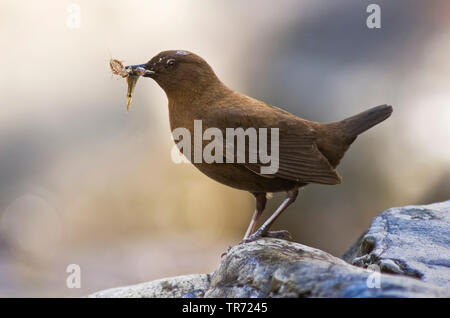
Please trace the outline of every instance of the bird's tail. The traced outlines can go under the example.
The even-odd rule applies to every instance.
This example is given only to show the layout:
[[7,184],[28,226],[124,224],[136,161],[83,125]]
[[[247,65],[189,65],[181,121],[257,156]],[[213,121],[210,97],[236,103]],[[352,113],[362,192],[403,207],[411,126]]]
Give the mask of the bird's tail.
[[343,120],[339,123],[344,127],[345,134],[350,138],[355,138],[360,134],[381,122],[388,118],[391,114],[393,110],[392,106],[388,105],[380,105]]

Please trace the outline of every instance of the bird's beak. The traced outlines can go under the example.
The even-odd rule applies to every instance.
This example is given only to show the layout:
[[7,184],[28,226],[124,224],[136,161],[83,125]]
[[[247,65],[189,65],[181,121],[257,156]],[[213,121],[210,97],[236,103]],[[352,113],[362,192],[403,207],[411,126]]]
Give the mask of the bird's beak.
[[127,95],[127,111],[129,111],[130,106],[132,99],[132,94],[134,90],[137,81],[140,76],[149,77],[151,77],[155,72],[151,70],[148,70],[146,64],[142,64],[138,65],[134,65],[126,66],[125,69],[128,74],[126,78],[128,86]]
[[155,74],[155,72],[147,69],[147,65],[145,64],[142,64],[138,65],[134,65],[126,66],[125,68],[128,72],[131,75],[147,77],[152,77],[153,74]]

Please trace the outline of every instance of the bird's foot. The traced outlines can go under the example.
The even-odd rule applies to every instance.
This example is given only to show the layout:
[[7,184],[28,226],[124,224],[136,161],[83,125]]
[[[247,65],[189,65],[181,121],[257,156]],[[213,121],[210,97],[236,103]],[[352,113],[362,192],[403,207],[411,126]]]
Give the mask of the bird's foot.
[[242,240],[239,244],[244,244],[256,241],[261,238],[264,237],[276,238],[290,241],[293,239],[291,234],[287,231],[286,230],[268,231],[263,231],[257,230],[256,232],[251,235],[247,238]]
[[256,241],[264,236],[265,233],[259,229],[257,231],[252,234],[248,237],[243,239],[239,244],[244,244]]
[[293,239],[292,235],[286,230],[278,230],[276,231],[269,231],[262,236],[267,237],[282,239],[283,240],[292,241]]

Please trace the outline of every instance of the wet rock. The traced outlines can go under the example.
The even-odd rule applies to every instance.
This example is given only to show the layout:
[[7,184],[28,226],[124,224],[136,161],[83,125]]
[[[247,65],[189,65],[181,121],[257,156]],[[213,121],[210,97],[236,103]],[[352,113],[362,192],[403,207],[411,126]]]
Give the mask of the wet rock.
[[351,265],[338,258],[320,250],[296,243],[275,239],[266,238],[247,244],[233,247],[224,259],[216,272],[212,274],[210,288],[205,292],[205,297],[449,297],[450,293],[439,287],[424,283],[417,279],[396,275],[382,274],[373,270],[362,269]]
[[187,297],[191,298],[198,297],[202,297],[205,291],[209,286],[209,275],[205,274],[194,274],[162,279],[152,281],[130,286],[120,287],[100,291],[90,295],[87,297],[100,298],[170,298]]
[[212,274],[189,275],[157,280],[132,286],[115,288],[95,293],[88,297],[450,297],[450,201],[428,205],[393,208],[385,211],[374,219],[368,231],[342,256],[346,261],[319,250],[297,243],[271,238],[264,238],[254,242],[238,245],[230,249],[217,270]]
[[278,239],[265,238],[258,241],[233,247],[223,259],[218,269],[211,275],[190,275],[158,280],[133,286],[115,288],[95,293],[89,297],[246,297],[450,297],[450,293],[442,288],[425,283],[417,279],[398,275],[382,274],[372,268],[368,269],[359,268],[348,263],[323,251],[299,244]]
[[366,267],[373,264],[380,267],[381,272],[399,274],[414,277],[428,283],[450,289],[450,201],[420,206],[410,206],[387,209],[373,220],[368,232],[364,236],[360,244],[358,253],[351,263],[357,266]]

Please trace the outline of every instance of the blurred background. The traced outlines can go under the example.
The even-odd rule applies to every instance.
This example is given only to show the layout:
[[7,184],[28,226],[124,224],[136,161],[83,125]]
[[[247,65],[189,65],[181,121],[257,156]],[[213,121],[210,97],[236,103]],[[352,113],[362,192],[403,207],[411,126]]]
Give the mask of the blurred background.
[[[387,103],[395,107],[391,118],[358,138],[338,168],[345,182],[337,186],[312,185],[302,190],[298,200],[277,222],[275,228],[289,230],[297,241],[339,256],[367,229],[373,217],[389,207],[446,200],[450,197],[450,19],[450,2],[445,0],[428,2],[417,0],[375,1],[381,8],[381,29],[368,29],[366,7],[374,1],[328,0],[288,1],[156,1],[26,1],[0,0],[0,95],[2,99],[0,110],[0,296],[55,296],[72,297],[86,295],[97,290],[170,276],[214,271],[220,262],[220,254],[241,240],[254,209],[254,199],[250,194],[223,186],[206,177],[189,165],[172,163],[170,156],[172,145],[165,94],[151,79],[138,81],[130,112],[125,111],[126,82],[112,76],[108,64],[111,57],[129,64],[143,63],[164,49],[183,49],[193,51],[207,60],[222,80],[231,88],[285,109],[306,119],[325,122],[339,120],[374,106]],[[69,289],[66,285],[68,264],[78,264],[81,268],[81,289]],[[269,202],[265,217],[282,201],[284,194],[277,194]]]

